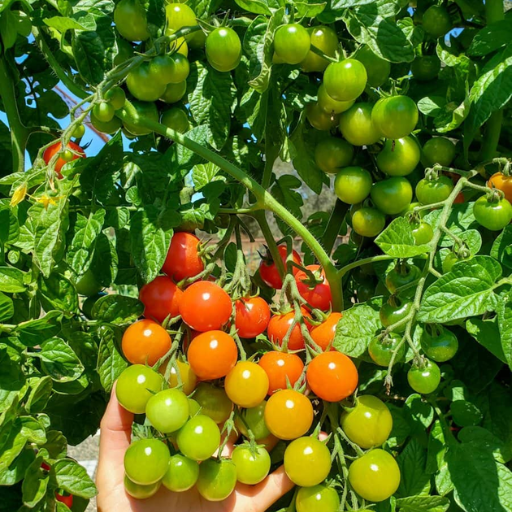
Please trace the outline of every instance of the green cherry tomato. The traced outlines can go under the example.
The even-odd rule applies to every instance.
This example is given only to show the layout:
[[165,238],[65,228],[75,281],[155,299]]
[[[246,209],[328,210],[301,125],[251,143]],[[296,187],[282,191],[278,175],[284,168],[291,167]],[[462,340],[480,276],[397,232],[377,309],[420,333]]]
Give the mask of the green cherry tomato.
[[394,96],[380,99],[375,105],[372,112],[372,120],[375,127],[381,132],[383,136],[389,139],[397,139],[407,137],[414,129],[418,121],[418,110],[414,101],[410,98],[406,96]]
[[368,350],[371,359],[378,365],[384,367],[388,367],[391,361],[392,356],[394,352],[400,344],[402,344],[395,358],[395,362],[399,362],[403,360],[407,351],[406,343],[401,343],[402,339],[402,336],[394,333],[390,333],[385,338],[381,339],[377,337],[373,338],[369,345]]
[[313,437],[301,437],[291,442],[285,450],[284,459],[284,468],[286,473],[292,482],[302,487],[309,487],[317,485],[324,481],[327,477],[331,468],[331,463],[330,452],[324,443]]
[[60,157],[64,162],[69,162],[73,160],[74,159],[74,155],[73,152],[68,149],[62,151]]
[[289,24],[281,26],[276,32],[274,39],[274,46],[275,52],[285,63],[294,65],[302,62],[309,54],[311,43],[310,35],[306,29],[299,24]]
[[134,498],[140,500],[149,498],[156,494],[160,488],[161,482],[159,481],[153,484],[147,485],[143,485],[137,484],[133,482],[125,475],[124,480],[124,486],[127,493]]
[[190,65],[188,60],[185,56],[180,53],[174,53],[171,58],[173,63],[173,69],[172,73],[169,77],[169,83],[174,84],[179,84],[184,82],[188,78],[190,71]]
[[431,167],[437,163],[443,166],[450,166],[456,154],[456,149],[454,143],[450,140],[444,137],[435,137],[427,141],[423,147],[423,153],[427,166]]
[[96,278],[92,270],[88,269],[77,281],[75,285],[76,290],[78,294],[89,297],[97,294],[101,291],[103,287],[99,281]]
[[363,207],[354,212],[352,219],[352,225],[354,232],[361,236],[371,238],[375,237],[384,229],[386,221],[385,216],[380,210],[370,207]]
[[434,235],[433,230],[429,223],[424,222],[420,222],[413,226],[412,232],[416,245],[420,245],[427,244],[431,241]]
[[323,171],[329,174],[337,174],[341,168],[348,166],[351,162],[353,158],[354,152],[353,146],[346,141],[342,139],[334,137],[325,137],[317,145],[315,149],[315,161],[318,167]]
[[380,446],[387,440],[391,432],[393,424],[392,416],[386,404],[376,397],[371,395],[358,396],[355,407],[343,413],[341,417],[341,426],[348,438],[362,448],[367,449]]
[[[167,34],[169,35],[185,27],[191,27],[197,25],[196,16],[193,10],[186,4],[176,2],[178,3],[167,3],[166,7],[167,27]],[[192,40],[196,33],[192,33],[184,37],[187,41]]]
[[148,402],[146,408],[146,416],[154,428],[165,435],[176,431],[182,427],[186,423],[189,418],[190,412],[187,396],[182,391],[175,389],[168,389],[155,394]]
[[190,123],[187,115],[182,109],[178,108],[171,108],[163,113],[161,119],[161,123],[170,128],[180,133],[186,133],[190,128]]
[[371,193],[372,200],[377,208],[386,214],[393,215],[398,214],[404,210],[412,201],[413,193],[412,187],[407,178],[401,177],[393,177],[375,183],[372,188]]
[[[391,295],[386,303],[384,303],[379,312],[380,319],[382,324],[386,328],[398,322],[408,316],[412,307],[412,302],[400,299],[398,296]],[[403,325],[394,331],[402,334],[405,330],[405,325]]]
[[200,464],[200,471],[197,483],[197,489],[203,498],[213,502],[226,500],[232,493],[236,485],[237,479],[237,470],[235,464],[229,460],[223,460],[219,461],[215,459],[209,459]]
[[105,93],[105,99],[115,110],[119,110],[125,105],[126,97],[125,91],[119,87],[114,87]]
[[95,117],[102,122],[106,123],[110,122],[113,118],[115,114],[115,110],[113,106],[109,103],[105,102],[102,102],[94,105],[92,112]]
[[458,350],[458,341],[456,336],[452,332],[440,325],[427,325],[424,327],[421,339],[421,347],[427,357],[436,362],[446,362],[454,357]]
[[169,466],[162,480],[163,485],[172,492],[183,492],[192,488],[197,482],[199,474],[199,464],[195,461],[188,458],[180,454],[176,454],[170,458]]
[[358,98],[363,92],[366,86],[367,80],[367,73],[365,67],[360,61],[353,59],[347,59],[341,62],[329,64],[324,73],[324,82],[326,93],[335,100],[340,101],[352,101]]
[[140,65],[129,72],[126,80],[126,84],[130,93],[137,99],[144,102],[151,102],[155,101],[163,95],[165,91],[165,84],[155,79],[150,70],[150,65],[148,62],[144,62]]
[[[317,26],[309,29],[308,30],[311,46],[321,50],[325,54],[333,58],[335,57],[337,46],[338,48],[338,39],[335,31],[328,27],[324,26]],[[301,63],[301,67],[304,72],[321,72],[325,70],[330,62],[321,56],[316,54],[310,50],[305,58]]]
[[213,455],[220,445],[220,431],[217,425],[212,419],[205,415],[199,414],[190,419],[178,432],[177,437],[177,443],[180,450],[185,456],[193,460],[200,461],[204,461]]
[[454,252],[449,252],[443,260],[442,265],[443,274],[444,273],[448,273],[452,270],[453,266],[461,260]]
[[319,107],[318,103],[312,103],[307,105],[306,110],[306,115],[308,120],[312,126],[316,129],[321,131],[325,131],[329,130],[333,128],[338,124],[339,120],[339,116],[327,112]]
[[499,231],[506,227],[512,221],[512,206],[508,200],[503,198],[497,201],[488,200],[487,196],[481,196],[474,204],[473,213],[476,220],[480,225],[491,231]]
[[337,512],[340,505],[340,499],[337,492],[334,488],[319,484],[315,486],[300,488],[297,494],[296,501],[296,512]]
[[206,54],[208,61],[213,68],[221,72],[228,72],[236,68],[241,60],[242,52],[242,47],[240,39],[238,35],[233,29],[226,27],[219,27],[212,31],[206,39]]
[[167,85],[164,94],[159,99],[164,102],[169,104],[178,102],[185,96],[187,88],[187,84],[185,80],[183,82],[176,84],[171,83]]
[[169,450],[166,444],[157,439],[143,439],[134,442],[130,445],[125,454],[124,461],[124,466],[126,474],[131,481],[140,485],[150,485],[160,481],[166,473],[169,464],[170,456]]
[[400,288],[416,281],[420,278],[421,272],[419,268],[415,265],[410,265],[406,263],[399,262],[386,276],[386,281],[385,279],[386,286],[391,293],[395,293]]
[[436,38],[444,37],[452,28],[452,23],[449,15],[447,11],[443,6],[433,5],[424,12],[422,19],[424,30],[433,37]]
[[193,396],[201,408],[201,414],[208,416],[218,424],[224,423],[229,417],[233,409],[233,404],[227,395],[224,389],[208,383],[199,383]]
[[150,37],[147,25],[146,12],[141,3],[136,0],[121,0],[116,6],[114,13],[114,20],[117,29],[120,35],[129,41],[144,41]]
[[109,134],[113,134],[117,132],[122,126],[122,122],[119,118],[115,117],[109,122],[107,123],[102,122],[96,118],[91,111],[90,116],[91,123],[94,127],[94,128],[101,132]]
[[[146,117],[153,121],[158,122],[159,117],[157,108],[155,104],[151,102],[147,102],[131,101],[132,105],[136,110],[138,115],[142,117]],[[150,129],[143,128],[136,126],[124,121],[123,124],[126,130],[130,133],[137,136],[144,135],[151,133]]]
[[200,413],[201,409],[201,407],[197,401],[193,399],[189,398],[188,399],[190,414],[190,416],[193,417]]
[[263,401],[262,403],[255,407],[247,409],[241,409],[235,419],[235,425],[238,431],[247,438],[249,438],[249,434],[248,430],[250,429],[256,441],[264,439],[271,434],[265,423],[264,416],[265,409],[267,402]]
[[72,136],[75,138],[79,139],[84,136],[85,132],[85,128],[84,124],[80,123],[79,125],[74,128]]
[[350,101],[338,101],[331,98],[326,92],[324,84],[319,87],[318,94],[318,103],[319,107],[328,113],[333,113],[338,114],[346,111],[354,105],[354,100]]
[[431,56],[422,56],[416,57],[411,66],[411,71],[415,79],[419,81],[428,81],[432,80],[438,76],[441,66],[440,60],[437,56],[433,55]]
[[419,181],[416,187],[416,196],[419,202],[425,205],[432,204],[446,200],[450,195],[454,187],[452,180],[446,176],[442,175],[437,179],[429,180],[425,178]]
[[117,66],[125,62],[133,56],[134,52],[132,45],[124,39],[118,38],[116,39],[117,49],[117,53],[114,58],[114,65]]
[[236,467],[238,481],[244,484],[251,485],[256,485],[266,478],[269,473],[271,465],[271,461],[269,453],[264,447],[258,446],[253,451],[249,444],[236,447],[232,454],[232,460]]
[[160,84],[167,85],[172,80],[174,72],[174,62],[173,58],[169,55],[158,55],[151,60],[148,64],[148,69],[151,80],[156,82]]
[[340,200],[348,204],[356,204],[361,202],[368,197],[372,188],[372,177],[370,173],[361,167],[353,166],[351,167],[346,167],[337,173],[334,184],[334,189],[337,196]]
[[367,73],[367,83],[372,87],[377,88],[383,85],[388,78],[391,70],[391,66],[389,62],[379,57],[367,46],[363,46],[360,50],[358,50],[354,57],[364,65]]
[[348,110],[340,115],[340,121],[339,125],[341,133],[347,141],[355,146],[371,145],[377,142],[382,136],[373,123],[372,118],[372,105],[368,103],[356,103]]
[[400,481],[400,470],[398,465],[392,455],[381,449],[376,449],[367,453],[353,462],[349,468],[349,482],[356,493],[364,499],[373,502],[380,502],[385,500],[394,494],[398,488]]
[[377,165],[380,170],[390,176],[405,176],[413,172],[420,160],[420,149],[415,140],[411,137],[405,137],[394,140],[387,140],[382,150],[377,156]]
[[412,366],[408,372],[407,377],[409,384],[413,390],[421,394],[429,394],[436,390],[440,383],[441,377],[441,373],[437,364],[427,359],[419,365]]
[[153,395],[161,390],[163,382],[163,377],[152,369],[143,365],[132,365],[125,369],[121,374],[117,382],[116,391],[116,395],[119,402],[125,409],[135,414],[143,414],[146,408],[146,404]]

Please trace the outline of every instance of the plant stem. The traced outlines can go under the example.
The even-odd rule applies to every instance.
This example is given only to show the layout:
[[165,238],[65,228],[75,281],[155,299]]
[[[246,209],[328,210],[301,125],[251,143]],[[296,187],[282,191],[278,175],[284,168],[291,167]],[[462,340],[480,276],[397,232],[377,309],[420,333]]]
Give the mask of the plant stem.
[[377,255],[379,256],[374,256],[362,259],[348,264],[339,270],[338,272],[342,277],[355,268],[368,264],[375,263],[373,262],[393,260],[397,258],[387,255]]
[[349,207],[349,205],[342,202],[338,199],[336,202],[330,218],[324,233],[322,237],[322,244],[325,249],[328,253],[331,253],[335,243],[340,230],[341,225],[344,219]]
[[280,276],[283,281],[286,273],[285,266],[281,257],[279,253],[277,244],[271,230],[265,215],[265,211],[263,210],[258,212],[254,215],[259,225],[263,235],[267,243],[268,248],[275,263]]

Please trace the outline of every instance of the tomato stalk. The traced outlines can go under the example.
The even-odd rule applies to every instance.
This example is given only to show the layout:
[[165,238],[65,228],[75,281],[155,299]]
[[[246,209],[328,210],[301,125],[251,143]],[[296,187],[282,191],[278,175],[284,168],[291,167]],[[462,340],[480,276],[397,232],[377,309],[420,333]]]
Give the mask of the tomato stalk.
[[347,204],[337,199],[322,238],[322,244],[327,252],[331,253],[340,230],[341,225],[348,211],[350,205]]

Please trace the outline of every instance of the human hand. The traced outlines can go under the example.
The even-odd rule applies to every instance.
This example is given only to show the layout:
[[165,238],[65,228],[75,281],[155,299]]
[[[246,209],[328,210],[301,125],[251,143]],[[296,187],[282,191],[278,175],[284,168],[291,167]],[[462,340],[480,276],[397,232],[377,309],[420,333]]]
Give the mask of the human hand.
[[[170,492],[163,485],[156,495],[146,500],[138,500],[131,497],[124,490],[124,455],[130,444],[133,419],[133,414],[125,410],[118,402],[114,390],[101,424],[100,450],[98,471],[96,481],[99,493],[97,498],[98,512],[161,512],[166,511],[181,512],[263,512],[292,488],[293,484],[286,475],[282,466],[258,485],[250,486],[238,483],[232,495],[222,502],[210,502],[201,497],[195,487],[187,492],[179,493]],[[230,456],[233,449],[233,442],[228,442],[222,456]]]

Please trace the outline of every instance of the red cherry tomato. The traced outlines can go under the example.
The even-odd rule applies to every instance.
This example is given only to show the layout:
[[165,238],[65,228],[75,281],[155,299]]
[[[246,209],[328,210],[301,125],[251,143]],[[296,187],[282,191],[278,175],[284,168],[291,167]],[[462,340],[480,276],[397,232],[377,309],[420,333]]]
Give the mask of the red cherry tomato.
[[60,502],[64,504],[69,508],[71,508],[73,504],[73,495],[65,495],[67,496],[62,495],[57,492],[56,491],[55,497],[57,502]]
[[139,364],[152,366],[162,357],[168,352],[171,347],[171,338],[165,329],[164,329],[157,323],[149,319],[143,319],[131,325],[124,333],[122,340],[122,347],[123,353],[128,361],[133,364]]
[[188,326],[197,331],[203,332],[221,329],[223,325],[227,323],[231,316],[232,312],[232,305],[230,297],[221,287],[214,283],[207,281],[198,281],[186,289],[183,294],[179,306],[179,310],[183,320]]
[[324,310],[329,310],[332,302],[332,296],[330,286],[325,276],[324,272],[319,265],[308,265],[306,269],[310,270],[320,282],[319,284],[309,284],[308,282],[310,279],[307,273],[303,271],[298,272],[295,277],[297,283],[297,287],[300,294],[313,308]]
[[149,283],[143,286],[140,292],[139,299],[145,305],[144,316],[147,318],[151,318],[161,323],[169,316],[174,317],[179,315],[179,304],[183,293],[169,277],[163,276],[159,276]]
[[[73,142],[68,142],[67,147],[71,152],[71,157],[69,160],[62,158],[62,156],[58,158],[55,164],[55,170],[59,178],[62,178],[61,170],[64,165],[69,161],[75,160],[79,158],[85,158],[85,154],[83,149],[80,146]],[[62,143],[58,141],[44,151],[43,158],[47,165],[53,157],[53,156],[62,151]]]
[[200,242],[199,238],[192,234],[187,232],[178,232],[173,235],[168,253],[162,269],[170,278],[176,281],[180,281],[184,279],[196,276],[204,270],[204,263],[201,258],[198,249]]
[[[285,314],[277,314],[272,317],[268,325],[267,332],[269,338],[271,342],[282,346],[285,337],[294,320],[295,312],[293,311]],[[305,348],[305,341],[301,331],[301,326],[297,323],[293,328],[288,340],[288,344],[287,346],[289,350],[300,350]],[[302,315],[306,318],[311,318],[311,316],[305,308],[301,308]],[[306,320],[306,326],[310,331],[312,326]]]
[[339,352],[333,351],[331,352],[325,352],[315,357],[309,364],[306,374],[308,384],[312,391],[321,399],[331,402],[337,402],[343,400],[354,392],[358,383],[358,373],[356,367],[349,357]]
[[[338,322],[342,317],[342,313],[332,312],[326,320],[319,325],[313,328],[310,333],[312,338],[317,345],[325,351],[330,344],[331,346],[334,339]],[[334,350],[332,346],[330,350]]]
[[238,331],[238,335],[242,338],[253,338],[263,333],[267,328],[271,315],[269,306],[265,300],[260,297],[251,298],[238,300],[235,305],[236,312],[235,315],[235,325]]
[[[269,260],[263,260],[260,265],[259,269],[262,280],[270,287],[277,289],[282,289],[282,281],[275,263],[269,258]],[[284,265],[286,268],[287,249],[287,245],[279,245],[278,250]],[[300,256],[294,249],[292,255],[294,262],[300,265],[301,261]],[[295,266],[292,270],[294,276],[297,274],[298,270]]]
[[264,354],[258,363],[265,371],[269,379],[269,385],[268,394],[271,395],[279,390],[287,388],[287,378],[291,386],[294,386],[301,376],[305,365],[297,354],[284,353],[275,351],[271,351]]

